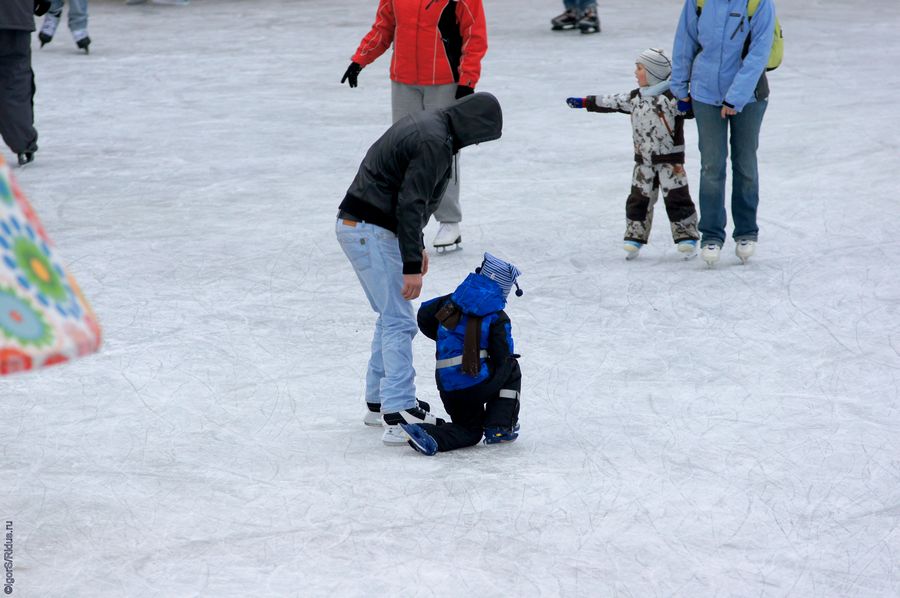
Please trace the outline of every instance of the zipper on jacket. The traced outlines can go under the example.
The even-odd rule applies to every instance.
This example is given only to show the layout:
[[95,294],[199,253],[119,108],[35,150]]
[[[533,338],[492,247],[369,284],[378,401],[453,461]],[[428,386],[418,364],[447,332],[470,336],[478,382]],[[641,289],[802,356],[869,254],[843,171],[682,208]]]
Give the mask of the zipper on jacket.
[[744,16],[742,16],[738,26],[734,31],[731,36],[730,39],[734,39],[739,30],[743,33],[744,27]]

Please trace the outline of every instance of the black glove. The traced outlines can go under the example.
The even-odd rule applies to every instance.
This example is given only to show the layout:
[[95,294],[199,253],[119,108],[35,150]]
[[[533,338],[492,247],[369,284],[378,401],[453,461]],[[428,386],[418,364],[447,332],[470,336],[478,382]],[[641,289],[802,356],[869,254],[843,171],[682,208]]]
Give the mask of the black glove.
[[474,88],[462,85],[458,85],[455,94],[455,98],[459,99],[474,93]]
[[38,16],[42,16],[48,12],[51,6],[51,0],[34,0],[34,14]]
[[349,86],[353,88],[357,87],[358,81],[358,75],[361,71],[363,67],[355,62],[351,62],[351,63],[345,72],[341,80],[341,83],[348,82]]

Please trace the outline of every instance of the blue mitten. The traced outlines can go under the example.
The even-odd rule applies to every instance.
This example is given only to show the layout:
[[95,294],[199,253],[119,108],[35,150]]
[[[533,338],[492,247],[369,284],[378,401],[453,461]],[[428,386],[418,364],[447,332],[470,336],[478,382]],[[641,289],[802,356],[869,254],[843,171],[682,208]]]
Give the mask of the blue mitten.
[[691,112],[692,106],[690,99],[686,100],[687,101],[678,99],[677,103],[677,107],[679,111],[686,113]]
[[569,107],[574,108],[584,108],[585,98],[569,97],[566,101]]

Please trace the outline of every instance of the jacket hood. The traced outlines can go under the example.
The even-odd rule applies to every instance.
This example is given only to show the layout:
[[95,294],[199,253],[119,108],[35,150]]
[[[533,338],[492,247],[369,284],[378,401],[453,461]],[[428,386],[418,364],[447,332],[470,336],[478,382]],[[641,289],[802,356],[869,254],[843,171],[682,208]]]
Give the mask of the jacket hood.
[[470,273],[467,277],[457,288],[451,296],[451,300],[464,312],[471,315],[482,316],[502,310],[506,303],[501,287],[493,280],[475,273]]
[[448,107],[444,109],[454,137],[456,149],[500,138],[502,133],[502,112],[499,102],[492,94],[484,92],[478,92],[465,97]]

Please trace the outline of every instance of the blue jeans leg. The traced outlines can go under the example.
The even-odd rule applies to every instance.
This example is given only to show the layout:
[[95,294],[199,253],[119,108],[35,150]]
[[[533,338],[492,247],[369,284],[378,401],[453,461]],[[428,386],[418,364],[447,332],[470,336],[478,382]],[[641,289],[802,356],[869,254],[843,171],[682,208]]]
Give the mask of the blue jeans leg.
[[759,185],[757,153],[761,125],[767,106],[767,99],[747,104],[741,112],[729,118],[731,130],[730,140],[732,160],[732,193],[731,206],[734,225],[733,239],[738,240],[744,239],[757,240],[758,235],[757,214],[759,199]]
[[721,118],[721,107],[702,103],[694,100],[693,107],[698,130],[699,146],[701,157],[701,172],[699,190],[700,221],[698,226],[702,244],[714,243],[721,246],[724,242],[727,219],[725,205],[726,164],[728,153],[727,132],[728,120]]
[[595,0],[564,0],[564,6],[566,10],[574,10],[579,14],[583,12],[589,8],[596,7],[597,1]]
[[[69,9],[68,12],[68,26],[71,32],[80,31],[86,31],[88,22],[88,0],[68,0]],[[50,12],[56,12],[62,10],[66,0],[52,0],[51,5]]]
[[[383,413],[397,412],[415,406],[415,372],[413,364],[412,342],[417,330],[412,304],[402,297],[402,260],[396,235],[385,229],[366,223],[349,226],[338,220],[336,226],[336,235],[358,278],[372,309],[378,314],[366,379],[366,398],[368,402],[381,402]],[[376,387],[381,396],[376,398]]]

